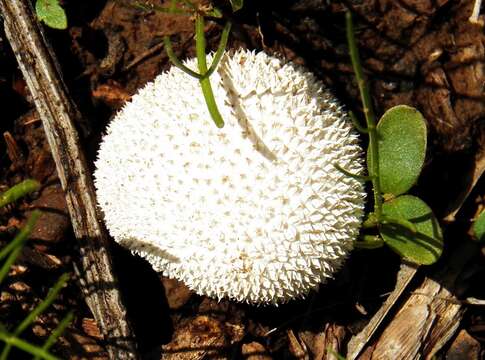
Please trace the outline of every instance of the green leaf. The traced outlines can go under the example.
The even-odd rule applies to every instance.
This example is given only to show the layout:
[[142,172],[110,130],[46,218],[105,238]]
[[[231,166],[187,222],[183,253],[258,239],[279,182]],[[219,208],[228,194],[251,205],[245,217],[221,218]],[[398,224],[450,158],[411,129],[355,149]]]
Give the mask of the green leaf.
[[400,219],[411,222],[417,231],[413,232],[407,227],[402,226],[396,223],[386,223],[381,225],[380,230],[381,236],[389,247],[405,259],[418,264],[431,264],[437,261],[442,252],[443,246],[442,232],[438,222],[431,210],[421,199],[410,195],[403,195],[383,204],[383,215],[396,219]]
[[478,217],[475,221],[472,228],[475,236],[477,240],[481,242],[485,241],[485,211],[482,211]]
[[60,5],[58,0],[36,0],[36,12],[39,20],[44,22],[48,26],[55,29],[67,29],[67,18],[64,9]]
[[239,10],[243,7],[244,3],[244,1],[242,0],[230,0],[230,1],[232,8],[233,12],[235,12]]
[[[423,117],[419,111],[412,107],[404,105],[400,105],[392,108],[385,112],[377,126],[379,159],[379,170],[381,190],[383,194],[392,194],[397,196],[406,192],[416,183],[422,168],[425,158],[427,139],[427,133],[426,124]],[[368,155],[369,168],[370,163]]]

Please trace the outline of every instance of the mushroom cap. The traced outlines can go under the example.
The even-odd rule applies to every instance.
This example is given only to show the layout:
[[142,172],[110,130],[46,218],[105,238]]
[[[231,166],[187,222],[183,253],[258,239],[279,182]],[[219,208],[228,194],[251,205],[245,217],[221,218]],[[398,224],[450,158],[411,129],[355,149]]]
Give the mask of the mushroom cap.
[[[363,171],[362,149],[348,117],[336,100],[313,75],[302,68],[265,54],[240,50],[226,55],[210,79],[218,106],[226,125],[221,129],[216,128],[209,114],[197,80],[174,67],[159,76],[134,95],[109,125],[101,144],[96,164],[95,179],[99,206],[104,213],[108,230],[117,242],[148,260],[155,270],[182,281],[198,294],[259,304],[280,303],[303,297],[333,275],[348,255],[359,232],[365,197],[363,183],[336,170],[335,163],[358,175]],[[185,65],[196,70],[196,59],[191,59]]]

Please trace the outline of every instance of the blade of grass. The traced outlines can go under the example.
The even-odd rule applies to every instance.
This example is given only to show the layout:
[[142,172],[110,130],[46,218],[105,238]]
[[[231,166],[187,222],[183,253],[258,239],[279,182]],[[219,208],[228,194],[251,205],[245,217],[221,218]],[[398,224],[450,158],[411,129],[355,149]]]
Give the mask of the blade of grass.
[[47,360],[60,360],[60,359],[52,355],[43,349],[38,347],[18,338],[7,333],[0,332],[0,339],[8,346],[12,347],[16,347],[34,356],[37,356],[42,359]]
[[[69,312],[61,321],[58,325],[53,331],[48,338],[42,347],[43,350],[47,352],[50,348],[64,331],[67,327],[72,321],[74,317],[74,313],[73,312]],[[33,359],[35,360],[39,360],[41,358],[37,356]]]
[[[50,290],[46,298],[34,308],[20,324],[16,328],[12,334],[13,337],[18,337],[28,326],[32,324],[35,319],[48,307],[50,306],[57,296],[57,295],[69,278],[69,274],[65,273],[60,277],[56,283]],[[0,356],[0,360],[6,360],[13,344],[7,344],[3,350]]]
[[37,180],[27,179],[18,184],[15,185],[0,195],[0,207],[2,207],[17,200],[22,197],[26,195],[39,189],[40,188],[40,184]]
[[17,327],[14,331],[12,335],[16,336],[20,335],[37,317],[39,315],[48,307],[49,307],[56,298],[59,292],[69,279],[69,273],[63,273],[55,284],[49,291],[45,299],[34,308],[27,316]]
[[41,213],[39,210],[34,210],[31,215],[27,222],[14,239],[8,245],[4,247],[0,253],[0,260],[9,254],[10,254],[5,262],[2,266],[0,270],[0,284],[4,278],[7,274],[11,266],[15,261],[17,257],[20,253],[23,245],[28,238],[35,224]]

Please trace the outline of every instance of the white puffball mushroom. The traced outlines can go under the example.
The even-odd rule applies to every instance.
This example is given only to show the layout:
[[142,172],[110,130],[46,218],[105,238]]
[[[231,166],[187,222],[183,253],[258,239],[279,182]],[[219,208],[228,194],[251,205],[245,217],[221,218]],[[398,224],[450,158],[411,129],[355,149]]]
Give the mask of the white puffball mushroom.
[[[148,260],[155,270],[183,282],[198,294],[260,304],[276,304],[303,297],[331,277],[341,266],[348,255],[359,232],[365,196],[362,182],[345,175],[335,168],[334,163],[357,175],[363,172],[362,150],[348,117],[336,100],[313,75],[301,68],[266,54],[241,50],[224,55],[216,72],[210,78],[216,100],[226,126],[217,129],[210,117],[197,80],[174,66],[141,89],[111,122],[102,141],[96,163],[95,180],[99,205],[104,214],[108,230],[117,242]],[[196,61],[191,59],[185,65],[196,70]]]

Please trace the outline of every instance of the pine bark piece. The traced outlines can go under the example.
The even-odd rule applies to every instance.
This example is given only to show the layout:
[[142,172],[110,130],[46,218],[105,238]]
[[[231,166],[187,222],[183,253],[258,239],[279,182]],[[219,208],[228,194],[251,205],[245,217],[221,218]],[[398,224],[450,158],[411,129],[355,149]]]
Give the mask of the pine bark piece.
[[473,338],[467,331],[463,329],[454,340],[446,354],[446,360],[456,360],[465,359],[476,360],[480,359],[481,346],[479,341]]
[[250,342],[252,343],[244,344],[242,346],[242,355],[245,360],[270,360],[274,359],[269,355],[269,353],[265,348],[264,346],[257,342]]
[[84,286],[85,299],[107,341],[107,350],[111,359],[137,359],[131,327],[126,319],[126,311],[120,297],[112,270],[111,258],[108,250],[109,238],[96,211],[94,186],[80,144],[79,137],[74,124],[81,121],[79,113],[69,97],[58,65],[28,0],[0,0],[0,9],[3,15],[5,31],[34,100],[42,121],[65,195],[74,231],[80,247],[82,268],[82,277],[81,282]]

